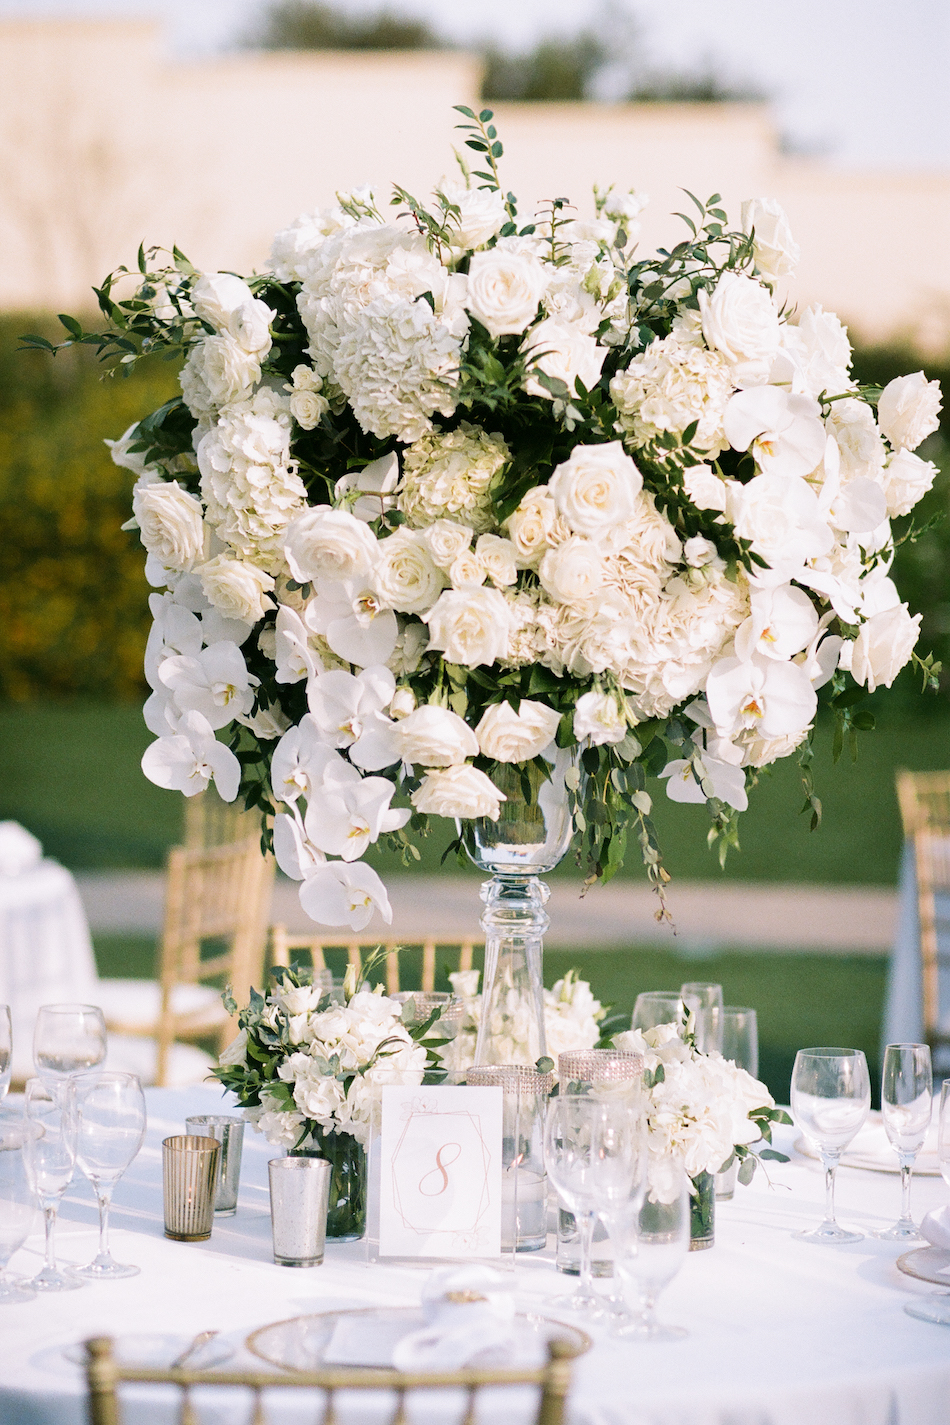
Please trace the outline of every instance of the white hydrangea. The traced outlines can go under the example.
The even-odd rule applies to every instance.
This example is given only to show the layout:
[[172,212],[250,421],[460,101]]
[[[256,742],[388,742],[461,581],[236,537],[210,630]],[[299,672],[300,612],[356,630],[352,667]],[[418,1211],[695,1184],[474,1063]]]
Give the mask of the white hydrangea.
[[302,214],[287,227],[275,235],[269,260],[270,267],[278,281],[301,281],[308,262],[313,254],[326,238],[353,225],[354,219],[344,212],[337,204],[330,208],[312,213]]
[[424,527],[441,518],[447,518],[466,525],[479,534],[493,528],[494,521],[488,489],[492,477],[511,456],[504,439],[463,421],[455,431],[428,434],[415,441],[405,453],[403,459],[403,479],[397,495],[397,506],[413,526]]
[[676,334],[651,343],[641,355],[633,358],[626,371],[617,373],[610,383],[610,395],[617,408],[620,428],[636,447],[644,445],[663,433],[681,434],[692,422],[699,422],[692,444],[716,457],[728,444],[723,429],[723,412],[733,389],[726,357],[695,342],[684,342]]
[[290,419],[283,411],[274,416],[259,413],[248,403],[228,411],[198,444],[198,463],[201,474],[201,493],[206,505],[206,519],[221,539],[241,556],[273,574],[283,566],[282,541],[288,523],[306,506],[306,490],[290,454]]

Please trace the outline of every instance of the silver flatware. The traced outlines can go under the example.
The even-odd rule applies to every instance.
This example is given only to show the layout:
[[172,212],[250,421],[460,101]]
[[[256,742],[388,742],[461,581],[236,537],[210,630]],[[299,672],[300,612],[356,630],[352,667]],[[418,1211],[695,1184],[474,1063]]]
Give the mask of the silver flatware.
[[169,1369],[175,1370],[183,1368],[186,1362],[211,1340],[219,1334],[219,1330],[206,1330],[197,1334],[185,1349],[172,1362]]

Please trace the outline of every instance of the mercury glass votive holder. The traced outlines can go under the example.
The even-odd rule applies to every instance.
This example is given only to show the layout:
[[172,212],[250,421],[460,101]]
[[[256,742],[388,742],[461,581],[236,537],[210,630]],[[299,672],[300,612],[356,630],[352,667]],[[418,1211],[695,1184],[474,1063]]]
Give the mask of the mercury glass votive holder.
[[199,1115],[186,1118],[186,1134],[215,1138],[221,1145],[218,1176],[214,1204],[214,1215],[219,1216],[230,1216],[236,1213],[245,1121],[242,1117],[230,1115]]
[[180,1241],[199,1241],[208,1239],[211,1233],[221,1146],[215,1138],[190,1134],[172,1136],[162,1141],[165,1236]]

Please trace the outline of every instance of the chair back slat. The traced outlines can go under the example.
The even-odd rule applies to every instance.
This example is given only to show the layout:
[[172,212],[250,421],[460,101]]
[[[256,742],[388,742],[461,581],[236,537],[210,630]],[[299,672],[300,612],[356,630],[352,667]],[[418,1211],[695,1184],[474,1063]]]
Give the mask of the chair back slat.
[[950,1044],[950,1033],[946,1032],[947,1009],[941,1005],[941,965],[946,966],[948,957],[941,949],[941,929],[947,929],[947,917],[941,914],[938,897],[950,895],[950,772],[901,772],[897,775],[897,791],[905,837],[913,843],[918,899],[924,1036],[933,1048]]
[[278,923],[271,927],[271,963],[275,966],[290,967],[294,951],[309,952],[315,970],[326,968],[326,951],[346,951],[347,961],[361,972],[365,958],[382,948],[385,955],[385,984],[388,995],[400,992],[400,952],[412,948],[420,948],[422,953],[421,991],[431,993],[434,989],[439,956],[444,952],[456,952],[458,956],[458,970],[471,970],[474,950],[474,938],[457,938],[450,935],[428,937],[420,941],[364,941],[356,937],[330,937],[323,935],[298,935],[288,933],[284,925]]

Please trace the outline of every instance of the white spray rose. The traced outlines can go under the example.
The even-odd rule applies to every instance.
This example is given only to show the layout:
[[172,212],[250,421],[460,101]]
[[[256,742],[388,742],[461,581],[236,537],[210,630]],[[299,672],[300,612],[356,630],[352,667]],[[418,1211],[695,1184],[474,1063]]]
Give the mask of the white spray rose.
[[595,542],[582,536],[574,535],[545,554],[539,566],[539,577],[543,588],[556,602],[568,605],[583,604],[593,598],[605,587],[605,562],[603,552]]
[[636,510],[636,497],[642,487],[642,475],[619,441],[604,444],[576,446],[567,461],[557,466],[548,484],[558,512],[574,533],[594,537],[633,517]]
[[292,383],[290,388],[290,413],[303,430],[314,429],[329,409],[329,401],[322,393],[322,379],[317,372],[305,364],[296,366],[292,374]]
[[742,230],[747,234],[754,233],[753,249],[755,264],[759,272],[769,278],[777,278],[791,274],[800,260],[800,248],[793,238],[785,211],[775,199],[757,199],[744,200],[741,209]]
[[511,251],[497,247],[488,252],[475,254],[470,262],[466,306],[470,313],[496,338],[506,334],[520,334],[534,319],[547,283],[547,273],[538,259],[529,253]]
[[375,590],[383,602],[397,612],[419,614],[432,607],[444,587],[445,581],[420,533],[403,527],[379,543],[376,566],[372,577]]
[[615,695],[596,691],[591,691],[581,696],[576,703],[573,725],[574,734],[578,741],[589,738],[592,745],[615,744],[623,740],[627,731],[627,714]]
[[449,242],[453,249],[465,251],[481,247],[497,234],[509,219],[503,195],[500,191],[484,188],[467,188],[459,184],[443,185],[440,192],[458,212],[449,213],[446,220],[450,235]]
[[491,705],[484,713],[475,730],[479,746],[484,755],[497,761],[514,763],[526,761],[540,755],[554,739],[560,720],[560,713],[546,705],[530,700],[521,700],[517,713],[508,702]]
[[177,481],[159,482],[136,486],[133,498],[133,512],[139,526],[142,544],[164,567],[179,571],[189,571],[203,552],[205,535],[202,505],[195,497],[178,485]]
[[516,582],[518,567],[518,553],[511,540],[492,534],[482,534],[476,543],[475,556],[487,576],[496,587],[506,587]]
[[427,773],[420,786],[410,799],[417,810],[425,814],[464,819],[487,818],[496,821],[500,813],[500,803],[507,799],[483,772],[467,764],[462,764],[442,770],[432,770]]
[[229,333],[209,337],[195,346],[180,373],[179,381],[185,402],[192,414],[199,418],[248,398],[261,375],[259,358],[239,345]]
[[285,533],[284,552],[294,578],[303,583],[320,577],[337,582],[357,578],[365,578],[374,564],[378,553],[377,540],[367,525],[346,511],[333,509],[328,506],[318,506],[305,511],[290,522]]
[[753,278],[734,272],[723,272],[711,294],[701,289],[698,295],[702,320],[702,331],[708,345],[722,353],[733,367],[734,378],[741,379],[747,374],[764,377],[779,346],[781,333],[777,311],[769,291]]
[[453,562],[448,572],[450,581],[453,588],[459,590],[474,590],[482,586],[486,581],[486,569],[482,562],[474,551],[463,550]]
[[901,447],[891,459],[883,473],[884,490],[889,518],[906,515],[931,488],[938,471],[934,462],[925,461],[908,449]]
[[411,712],[400,721],[397,735],[400,754],[404,762],[415,765],[445,767],[463,763],[468,758],[478,756],[478,744],[475,734],[462,718],[450,710],[432,705],[422,705]]
[[885,436],[893,447],[915,450],[922,441],[939,428],[938,414],[942,406],[940,384],[936,381],[928,381],[922,371],[895,378],[883,389],[878,406],[878,422]]
[[509,538],[514,546],[521,564],[528,568],[536,566],[549,548],[568,538],[570,531],[558,514],[553,495],[548,486],[535,486],[525,494],[517,508],[507,522]]
[[256,566],[222,554],[200,566],[197,570],[205,596],[213,606],[226,617],[256,624],[263,617],[266,610],[275,606],[273,601],[266,596],[275,588],[275,579]]
[[445,519],[437,519],[422,532],[422,536],[436,565],[443,570],[448,570],[459,556],[470,547],[474,532],[473,528]]
[[491,663],[506,656],[509,636],[509,612],[504,596],[496,590],[480,588],[472,591],[445,591],[423,619],[430,629],[429,647],[444,652],[446,661],[470,667]]
[[851,651],[851,673],[857,683],[864,685],[872,692],[879,686],[890,687],[899,672],[909,660],[918,639],[921,615],[910,616],[907,604],[900,604],[875,614],[862,625]]
[[524,382],[525,393],[549,400],[554,399],[551,393],[532,372],[540,371],[550,378],[564,382],[571,396],[576,394],[576,382],[578,378],[585,389],[590,391],[598,382],[608,350],[578,326],[552,317],[540,322],[530,333],[524,347],[528,362],[528,373]]
[[232,273],[203,273],[191,289],[191,299],[197,316],[218,330],[227,327],[230,315],[244,304],[254,300],[252,292],[246,282]]

